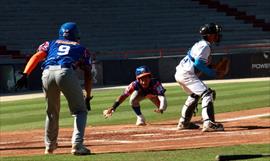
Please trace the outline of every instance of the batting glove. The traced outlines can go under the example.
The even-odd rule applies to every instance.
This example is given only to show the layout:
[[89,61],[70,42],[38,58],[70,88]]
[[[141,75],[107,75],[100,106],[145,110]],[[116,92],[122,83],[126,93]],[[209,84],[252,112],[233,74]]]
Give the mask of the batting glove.
[[15,87],[16,91],[18,89],[24,88],[22,87],[27,87],[27,74],[25,73],[19,73],[23,75],[21,77],[16,83]]
[[90,110],[91,112],[91,107],[90,102],[93,97],[93,96],[89,97],[85,97],[85,104],[89,112]]

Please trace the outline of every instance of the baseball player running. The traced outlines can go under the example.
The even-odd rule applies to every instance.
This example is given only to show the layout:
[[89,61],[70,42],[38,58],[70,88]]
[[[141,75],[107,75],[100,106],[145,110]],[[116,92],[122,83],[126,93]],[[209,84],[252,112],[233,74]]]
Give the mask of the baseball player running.
[[[60,97],[60,92],[63,93],[67,100],[70,112],[74,118],[74,129],[72,139],[72,144],[71,153],[75,155],[85,155],[90,154],[90,150],[83,145],[85,128],[86,125],[88,109],[90,110],[91,90],[92,86],[91,71],[91,63],[90,55],[86,48],[79,43],[79,32],[76,23],[72,22],[67,22],[62,25],[59,31],[59,37],[57,40],[47,41],[40,45],[37,52],[31,57],[24,70],[22,77],[16,82],[16,88],[21,88],[27,84],[27,77],[37,65],[40,61],[44,60],[42,67],[43,71],[42,76],[42,83],[46,101],[46,111],[45,134],[45,154],[52,154],[57,147],[58,140],[57,140],[59,128]],[[78,78],[76,76],[75,68],[79,68],[84,71],[85,86],[86,96],[84,97]]]
[[109,107],[106,111],[105,109],[103,113],[105,117],[106,118],[112,116],[112,114],[116,109],[125,99],[131,95],[130,100],[130,102],[131,106],[137,117],[136,125],[138,126],[142,126],[146,125],[145,119],[141,111],[140,104],[140,102],[146,98],[151,100],[156,106],[155,112],[163,114],[162,113],[166,110],[167,106],[167,103],[165,95],[165,90],[162,85],[161,82],[154,78],[152,78],[152,74],[147,66],[141,66],[136,69],[135,73],[136,77],[136,80],[130,83],[126,88],[122,94],[117,98],[112,107]]
[[221,37],[221,28],[219,25],[212,23],[203,25],[200,29],[200,33],[203,39],[194,44],[185,57],[181,60],[179,64],[176,68],[175,79],[187,94],[189,95],[182,109],[181,116],[177,127],[179,130],[184,129],[198,129],[199,126],[191,122],[192,115],[197,107],[199,99],[202,98],[202,111],[203,125],[202,132],[217,131],[223,131],[224,129],[222,124],[215,122],[214,111],[214,105],[213,103],[215,95],[215,91],[207,87],[198,77],[195,73],[195,68],[200,71],[212,77],[219,75],[220,74],[216,71],[206,66],[210,63],[211,45],[220,41]]

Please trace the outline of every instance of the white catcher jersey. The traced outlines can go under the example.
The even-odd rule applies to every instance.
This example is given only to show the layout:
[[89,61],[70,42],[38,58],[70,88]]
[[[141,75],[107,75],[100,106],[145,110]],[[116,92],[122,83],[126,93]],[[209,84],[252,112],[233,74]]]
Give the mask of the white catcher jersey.
[[[200,40],[192,46],[192,48],[188,51],[191,56],[195,59],[200,59],[206,62],[206,63],[208,62],[208,58],[210,55],[211,50],[210,47],[210,43],[204,40]],[[179,64],[176,68],[177,73],[178,72],[185,73],[195,74],[194,71],[194,67],[193,62],[189,57],[188,55],[181,60]]]

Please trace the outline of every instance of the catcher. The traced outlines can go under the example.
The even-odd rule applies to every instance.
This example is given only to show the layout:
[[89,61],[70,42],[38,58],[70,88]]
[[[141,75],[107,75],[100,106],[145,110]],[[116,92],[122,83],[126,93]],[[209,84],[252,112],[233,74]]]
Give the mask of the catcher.
[[211,65],[217,69],[215,69],[208,67],[211,63],[211,45],[219,43],[221,39],[221,28],[219,25],[212,23],[203,25],[200,29],[200,33],[203,39],[194,44],[185,57],[181,60],[179,64],[176,68],[175,78],[184,91],[189,95],[182,108],[181,115],[177,128],[178,130],[187,129],[197,129],[201,127],[191,122],[191,119],[195,110],[197,109],[198,102],[201,97],[202,101],[202,113],[203,125],[202,132],[219,131],[223,131],[224,129],[223,125],[215,122],[214,111],[214,105],[213,103],[216,95],[215,91],[211,89],[199,79],[198,75],[196,75],[195,69],[207,75],[212,77],[221,78],[225,76],[228,72],[229,60],[224,58],[220,63],[216,65]]
[[117,107],[128,97],[131,95],[130,100],[130,102],[131,106],[137,117],[136,125],[138,126],[142,126],[146,125],[145,119],[141,111],[140,102],[146,98],[150,99],[156,106],[158,108],[154,110],[154,111],[161,114],[165,111],[167,107],[167,103],[165,95],[165,90],[162,85],[157,79],[153,78],[151,73],[148,67],[146,66],[142,66],[137,68],[135,72],[136,78],[136,80],[130,83],[126,88],[123,93],[116,100],[113,105],[106,110],[102,111],[105,118],[112,116],[113,112],[115,112]]

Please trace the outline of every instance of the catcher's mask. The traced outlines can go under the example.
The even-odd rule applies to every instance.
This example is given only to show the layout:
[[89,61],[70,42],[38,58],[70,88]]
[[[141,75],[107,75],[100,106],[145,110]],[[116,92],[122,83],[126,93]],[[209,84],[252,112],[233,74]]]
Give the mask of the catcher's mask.
[[141,66],[137,68],[136,69],[135,71],[136,79],[138,79],[145,76],[150,75],[151,77],[151,73],[150,70],[147,66],[143,65],[145,66]]
[[79,35],[79,31],[77,27],[76,23],[72,22],[67,22],[65,23],[60,27],[59,32],[59,38],[61,39],[65,39],[73,41],[78,41],[80,39]]
[[216,34],[217,38],[215,39],[215,43],[219,43],[221,40],[222,36],[220,32],[222,31],[222,30],[221,26],[214,23],[208,23],[210,24],[206,24],[202,26],[201,25],[200,31],[199,31],[203,38],[203,39],[207,40],[208,39],[207,36],[211,34]]

